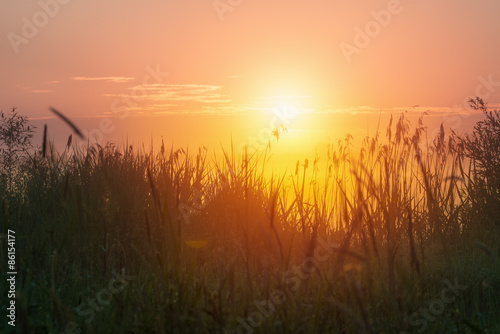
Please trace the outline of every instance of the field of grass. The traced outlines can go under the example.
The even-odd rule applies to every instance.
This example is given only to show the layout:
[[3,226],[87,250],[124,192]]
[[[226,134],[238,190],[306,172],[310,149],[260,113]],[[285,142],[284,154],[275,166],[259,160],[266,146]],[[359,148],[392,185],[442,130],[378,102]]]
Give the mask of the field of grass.
[[[270,177],[266,170],[269,152],[239,154],[228,147],[216,160],[204,147],[196,151],[161,146],[155,151],[145,152],[133,147],[108,145],[79,150],[70,145],[62,154],[48,148],[44,155],[31,155],[21,168],[13,185],[0,181],[0,210],[2,282],[0,297],[3,318],[0,331],[6,333],[500,333],[500,188],[473,157],[463,155],[465,145],[458,136],[446,136],[443,129],[435,139],[428,139],[421,123],[412,128],[404,117],[394,120],[385,132],[364,140],[361,151],[353,151],[350,136],[330,147],[327,156],[297,162],[296,171]],[[8,229],[15,232],[16,268],[16,327],[8,326],[7,241]]]

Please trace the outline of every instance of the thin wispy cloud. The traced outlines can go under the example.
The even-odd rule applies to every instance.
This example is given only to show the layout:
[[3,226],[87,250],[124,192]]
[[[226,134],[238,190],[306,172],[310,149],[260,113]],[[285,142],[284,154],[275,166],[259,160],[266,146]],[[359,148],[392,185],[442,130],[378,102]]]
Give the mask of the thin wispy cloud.
[[128,99],[134,102],[133,106],[121,103],[128,111],[138,114],[158,115],[165,114],[211,114],[215,115],[242,114],[261,112],[268,112],[283,105],[290,105],[302,113],[337,114],[364,115],[375,114],[391,114],[396,115],[407,112],[417,116],[426,113],[428,117],[435,116],[449,115],[459,113],[470,112],[470,110],[448,107],[429,107],[416,105],[387,108],[388,107],[328,105],[319,106],[312,103],[314,96],[308,95],[278,95],[260,96],[251,101],[244,103],[234,101],[224,93],[224,87],[219,85],[193,84],[176,84],[156,83],[152,84],[130,86],[121,93],[107,93],[101,95],[122,100]]
[[278,100],[293,100],[308,99],[313,98],[313,96],[307,95],[273,95],[269,96],[263,96],[256,98],[258,99],[265,100],[265,101],[269,100],[273,101]]
[[[123,93],[106,93],[101,95],[117,99],[119,105],[123,105],[128,111],[136,113],[159,114],[192,113],[212,113],[212,111],[218,109],[223,113],[228,113],[224,109],[230,108],[234,107],[234,103],[227,95],[222,92],[223,87],[218,85],[190,84],[175,84],[157,83],[153,84],[145,84],[128,87]],[[205,106],[210,106],[210,112],[207,112]],[[123,103],[119,101],[132,101],[133,103]]]
[[155,104],[142,106],[134,107],[130,107],[126,110],[133,111],[137,111],[137,112],[141,111],[146,112],[150,112],[155,114],[160,113],[168,109],[179,107],[179,105],[177,104],[163,103],[159,104]]
[[[331,114],[348,114],[352,115],[365,114],[369,115],[370,114],[375,115],[379,114],[384,115],[398,115],[402,113],[414,115],[423,115],[427,117],[432,117],[436,116],[443,117],[455,115],[479,114],[482,112],[473,110],[463,105],[458,105],[450,107],[432,106],[416,106],[388,107],[355,106],[327,106],[314,110],[318,113]],[[488,107],[495,108],[494,103]]]
[[228,103],[232,101],[220,92],[222,86],[212,85],[188,84],[152,84],[150,85],[146,85],[131,87],[130,90],[144,90],[148,92],[146,99],[154,101],[188,101],[204,103]]
[[36,93],[49,93],[54,91],[52,90],[32,90],[29,92]]
[[103,81],[113,83],[125,83],[135,79],[136,78],[128,77],[73,77],[70,79],[77,81]]

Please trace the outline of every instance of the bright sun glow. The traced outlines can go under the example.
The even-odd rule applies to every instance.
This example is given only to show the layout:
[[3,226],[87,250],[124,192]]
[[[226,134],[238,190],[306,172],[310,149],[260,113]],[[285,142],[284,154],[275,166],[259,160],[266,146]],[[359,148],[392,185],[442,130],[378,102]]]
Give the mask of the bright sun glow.
[[272,108],[272,115],[275,120],[274,124],[276,128],[277,127],[282,125],[288,129],[291,129],[298,117],[302,112],[304,108],[304,100],[310,97],[301,95],[295,94],[293,95],[286,95],[274,96],[271,98],[273,107]]
[[291,124],[297,117],[299,113],[299,109],[297,109],[294,105],[290,104],[280,104],[273,108],[272,113],[273,111],[273,116],[277,119],[273,125],[278,126],[283,125],[288,128]]

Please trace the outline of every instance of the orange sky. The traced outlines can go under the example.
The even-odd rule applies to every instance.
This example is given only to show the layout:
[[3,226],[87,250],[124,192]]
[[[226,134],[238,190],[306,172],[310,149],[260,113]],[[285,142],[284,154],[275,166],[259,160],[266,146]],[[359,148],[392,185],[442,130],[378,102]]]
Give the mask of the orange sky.
[[[375,129],[378,116],[407,110],[416,115],[430,109],[432,125],[446,121],[449,128],[462,129],[471,128],[473,118],[454,115],[463,112],[465,98],[479,94],[493,106],[500,102],[500,35],[500,1],[417,0],[363,1],[207,0],[150,0],[146,1],[43,0],[23,2],[2,1],[0,5],[2,38],[0,45],[2,79],[0,83],[1,109],[5,111],[13,105],[32,118],[52,117],[47,106],[56,107],[97,138],[121,141],[127,136],[139,141],[163,135],[166,140],[181,144],[216,144],[231,137],[241,145],[253,137],[266,136],[277,110],[294,110],[295,117],[287,125],[290,149],[297,148],[297,142],[309,147],[348,132],[365,135]],[[54,138],[68,136],[69,130],[56,120],[51,120],[49,127]]]

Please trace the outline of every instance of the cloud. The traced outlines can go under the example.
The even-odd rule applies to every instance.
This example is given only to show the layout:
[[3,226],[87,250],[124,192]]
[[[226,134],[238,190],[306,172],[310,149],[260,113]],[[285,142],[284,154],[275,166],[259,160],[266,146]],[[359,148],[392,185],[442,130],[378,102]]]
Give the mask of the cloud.
[[310,95],[296,95],[291,94],[287,95],[278,95],[264,96],[258,97],[256,98],[265,101],[292,101],[304,99],[310,99],[314,97]]
[[78,81],[102,81],[114,83],[125,83],[135,79],[136,78],[126,77],[72,77],[71,79]]
[[158,101],[194,101],[204,103],[221,103],[232,102],[226,98],[226,96],[218,92],[222,87],[213,85],[180,84],[153,84],[151,85],[131,87],[131,90],[140,90],[142,89],[148,91],[147,99]]
[[219,91],[223,87],[214,85],[186,84],[150,84],[148,85],[141,85],[129,88],[129,90],[137,92],[139,96],[140,96],[146,100],[153,101],[159,101],[194,102],[206,104],[207,103],[213,104],[214,103],[228,103],[232,101]]
[[46,93],[53,92],[53,90],[32,90],[29,92],[36,93]]
[[125,92],[121,93],[110,92],[101,94],[106,97],[114,98],[113,105],[117,108],[125,109],[131,112],[138,114],[147,113],[152,115],[157,114],[190,113],[212,114],[217,110],[224,114],[228,113],[231,108],[233,113],[238,112],[239,108],[235,108],[234,102],[223,93],[223,87],[216,85],[194,84],[176,84],[156,83],[154,84],[145,84],[128,87]]

